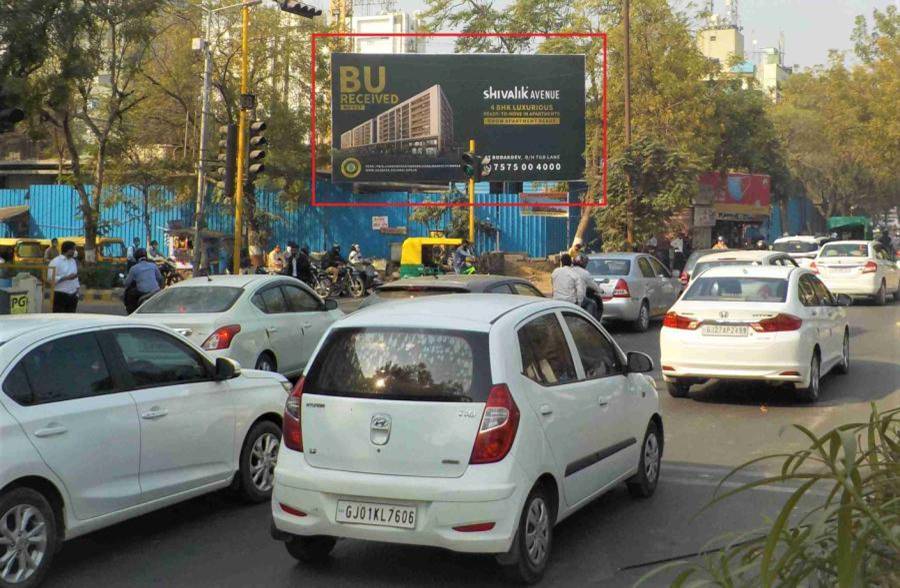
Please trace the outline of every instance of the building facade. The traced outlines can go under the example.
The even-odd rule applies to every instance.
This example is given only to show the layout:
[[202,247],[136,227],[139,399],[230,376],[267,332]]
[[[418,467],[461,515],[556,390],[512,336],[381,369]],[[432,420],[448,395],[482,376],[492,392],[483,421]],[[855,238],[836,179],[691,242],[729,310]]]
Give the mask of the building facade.
[[355,33],[385,33],[385,36],[378,36],[354,37],[352,52],[357,53],[372,53],[393,54],[416,53],[423,51],[424,38],[391,36],[386,33],[409,33],[418,31],[418,23],[415,15],[410,15],[404,12],[394,12],[370,16],[352,16],[351,21],[351,30]]

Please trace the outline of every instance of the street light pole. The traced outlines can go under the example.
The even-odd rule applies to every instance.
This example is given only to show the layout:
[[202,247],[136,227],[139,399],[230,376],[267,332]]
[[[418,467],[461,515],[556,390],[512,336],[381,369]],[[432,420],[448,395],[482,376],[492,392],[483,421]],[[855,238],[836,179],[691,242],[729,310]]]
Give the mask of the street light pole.
[[210,45],[213,10],[209,4],[205,9],[206,13],[206,22],[203,46],[204,56],[204,72],[201,102],[200,138],[198,160],[197,189],[195,212],[192,266],[195,273],[199,268],[202,253],[201,249],[202,245],[201,234],[205,217],[206,175],[207,146],[208,136],[207,129],[210,103],[210,91],[212,68],[212,58]]

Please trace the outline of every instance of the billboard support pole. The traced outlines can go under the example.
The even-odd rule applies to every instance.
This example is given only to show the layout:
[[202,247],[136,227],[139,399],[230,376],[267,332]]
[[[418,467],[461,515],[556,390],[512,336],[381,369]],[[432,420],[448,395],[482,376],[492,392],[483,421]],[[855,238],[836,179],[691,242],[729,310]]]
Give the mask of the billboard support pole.
[[[469,240],[474,246],[475,242],[475,221],[474,214],[475,194],[474,190],[475,186],[475,181],[474,177],[470,177],[467,182],[468,186],[469,214]],[[469,144],[469,151],[473,153],[475,152],[475,143],[474,139],[470,139]]]

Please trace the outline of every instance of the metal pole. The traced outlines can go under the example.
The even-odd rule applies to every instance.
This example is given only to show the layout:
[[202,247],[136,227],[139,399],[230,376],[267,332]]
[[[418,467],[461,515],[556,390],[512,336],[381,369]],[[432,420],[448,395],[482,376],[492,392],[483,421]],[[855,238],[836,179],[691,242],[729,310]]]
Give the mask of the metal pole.
[[204,225],[206,186],[207,132],[212,66],[212,60],[210,44],[213,11],[209,4],[206,9],[206,28],[204,38],[204,73],[201,103],[200,138],[199,145],[197,184],[197,194],[196,198],[192,264],[194,275],[197,275],[202,256],[201,247],[202,247],[201,232]]
[[[625,146],[628,147],[631,143],[631,92],[630,73],[631,69],[630,46],[630,0],[624,0],[623,9],[624,46],[623,50],[624,62],[624,118]],[[630,186],[630,182],[628,182],[629,186],[626,190],[626,239],[629,244],[632,244],[634,239],[633,231],[632,196]]]
[[[475,192],[475,180],[472,176],[468,181],[469,216],[469,240],[474,246],[475,240],[475,219],[474,214]],[[473,153],[475,152],[475,141],[470,138],[469,145],[469,151]]]
[[[233,274],[240,274],[241,265],[243,218],[244,167],[245,161],[245,140],[247,125],[247,113],[242,104],[239,113],[237,151],[235,199],[235,222],[233,260]],[[241,96],[248,94],[248,71],[249,67],[248,42],[250,11],[248,5],[243,5],[242,10],[242,23],[241,44],[242,48],[241,65]]]

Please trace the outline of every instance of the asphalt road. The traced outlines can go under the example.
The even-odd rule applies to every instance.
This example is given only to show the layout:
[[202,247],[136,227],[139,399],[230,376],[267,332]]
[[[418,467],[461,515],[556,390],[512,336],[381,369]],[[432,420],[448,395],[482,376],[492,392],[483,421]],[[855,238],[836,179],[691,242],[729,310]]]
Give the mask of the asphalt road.
[[[824,378],[820,403],[813,406],[794,404],[788,389],[710,384],[695,388],[690,399],[674,399],[661,394],[666,430],[666,446],[660,487],[650,500],[631,500],[624,488],[614,490],[557,527],[551,566],[543,583],[550,586],[629,586],[655,567],[623,568],[694,553],[705,546],[722,544],[722,534],[757,529],[787,497],[787,487],[753,491],[697,515],[730,468],[764,453],[804,447],[802,436],[790,426],[795,422],[821,433],[837,424],[867,417],[872,401],[883,407],[900,405],[900,302],[885,307],[861,306],[850,307],[852,368],[849,376],[830,375]],[[50,587],[125,586],[197,586],[238,587],[321,586],[331,588],[347,586],[500,585],[503,581],[490,557],[460,555],[436,549],[341,541],[328,565],[309,568],[297,564],[280,545],[269,538],[269,505],[247,506],[224,491],[194,500],[70,541],[60,553],[46,585]],[[658,325],[643,335],[611,327],[622,348],[647,352],[659,362]],[[753,480],[760,472],[742,474],[736,481]],[[665,585],[665,578],[657,578],[648,585]]]

